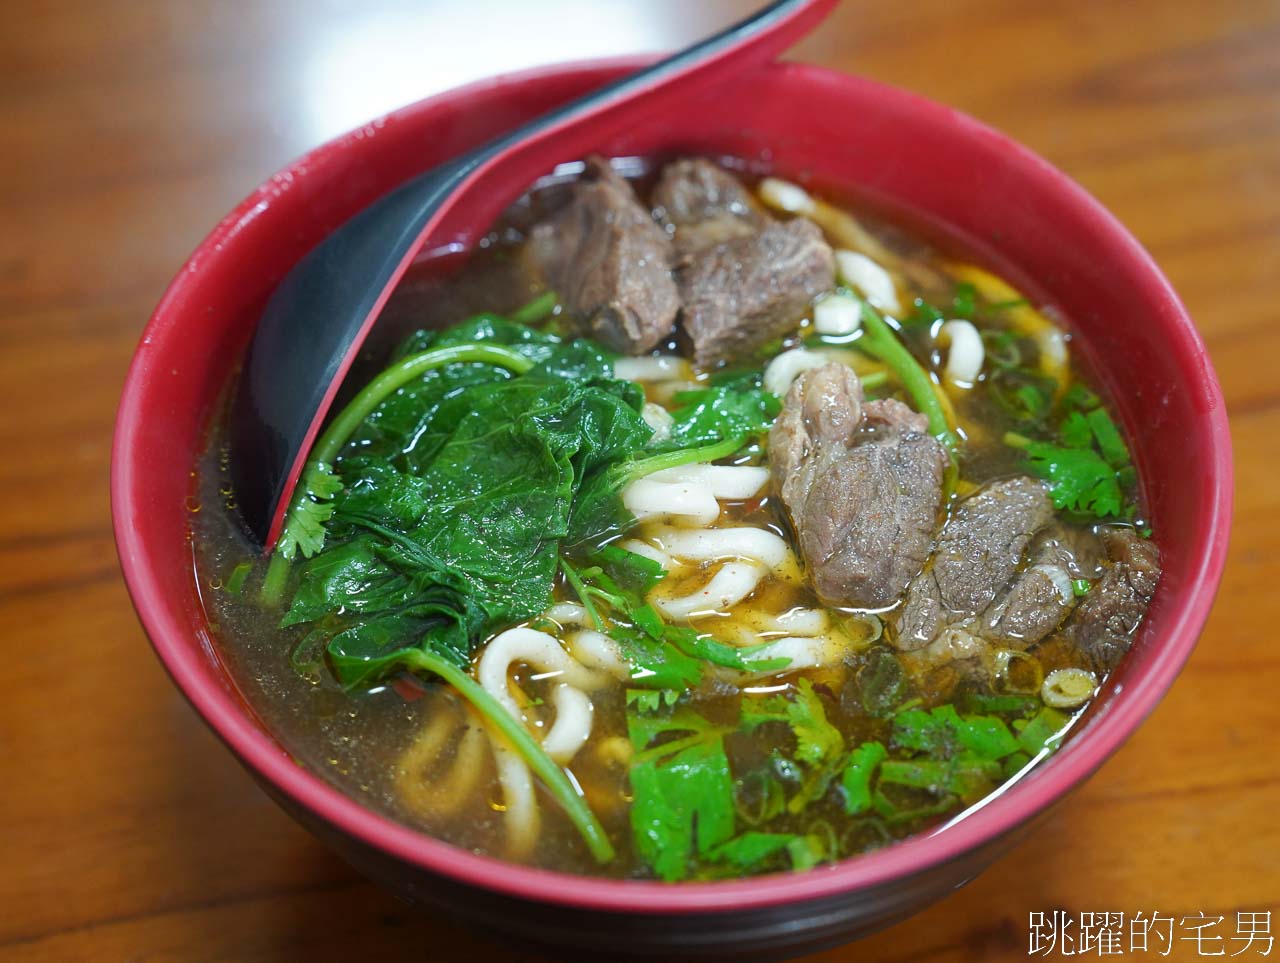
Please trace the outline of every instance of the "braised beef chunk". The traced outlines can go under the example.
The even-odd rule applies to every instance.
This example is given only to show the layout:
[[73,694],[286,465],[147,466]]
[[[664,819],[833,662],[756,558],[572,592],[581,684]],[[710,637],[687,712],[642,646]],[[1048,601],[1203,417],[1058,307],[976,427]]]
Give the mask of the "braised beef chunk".
[[1028,566],[1015,577],[1006,594],[992,603],[982,617],[981,632],[988,638],[1000,641],[1005,648],[1024,649],[1044,639],[1060,626],[1076,603],[1073,579],[1097,579],[1104,571],[1105,548],[1100,538],[1090,530],[1069,527],[1054,522],[1037,533],[1028,549]]
[[946,452],[927,431],[927,420],[896,400],[861,402],[861,387],[852,370],[835,362],[804,373],[792,386],[770,436],[769,454],[774,486],[790,516],[812,585],[823,603],[873,609],[891,604],[918,572],[929,552],[940,506]]
[[739,236],[701,251],[678,270],[679,291],[684,304],[683,325],[693,344],[695,363],[707,368],[749,352],[794,329],[814,298],[834,285],[834,255],[817,227],[804,219],[769,224],[758,233]]
[[1065,630],[1095,672],[1104,673],[1114,668],[1128,649],[1133,632],[1141,621],[1153,596],[1160,575],[1159,554],[1154,542],[1141,538],[1129,529],[1103,530],[1102,537],[1111,566],[1080,602]]
[[[830,363],[802,374],[793,384],[770,433],[768,452],[774,486],[788,506],[799,505],[812,482],[810,478],[818,449],[826,445],[847,447],[853,443],[862,418],[862,386],[856,375],[845,365]],[[793,519],[802,515],[802,508],[792,508]]]
[[630,185],[611,169],[607,161],[595,156],[588,159],[584,178],[573,186],[570,200],[559,212],[532,230],[527,248],[533,265],[558,296],[579,332],[625,354],[648,352],[671,333],[680,302],[671,270],[673,254],[670,238],[637,199]]
[[699,158],[685,158],[665,165],[651,198],[655,211],[672,230],[678,253],[685,256],[735,237],[756,234],[772,220],[757,205],[747,188],[730,173],[710,161]]
[[1075,600],[1071,574],[1051,547],[1047,547],[1032,556],[1032,564],[1016,576],[1007,593],[990,605],[981,620],[980,631],[986,637],[1000,640],[1006,648],[1025,649],[1053,632],[1065,619]]
[[903,650],[919,649],[937,637],[945,624],[964,620],[983,611],[1011,579],[1033,534],[1053,518],[1053,506],[1043,483],[1028,477],[1018,477],[989,484],[962,502],[941,533],[930,567],[910,586],[898,624],[896,643]]

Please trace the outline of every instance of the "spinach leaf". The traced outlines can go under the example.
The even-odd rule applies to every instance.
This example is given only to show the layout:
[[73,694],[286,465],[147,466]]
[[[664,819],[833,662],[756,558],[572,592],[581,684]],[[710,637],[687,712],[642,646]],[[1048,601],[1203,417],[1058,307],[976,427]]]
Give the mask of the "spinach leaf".
[[767,432],[781,409],[781,402],[775,395],[756,387],[743,387],[731,384],[681,392],[675,395],[676,408],[672,410],[673,423],[669,439],[652,447],[654,451],[671,451],[709,445],[731,438],[747,439]]
[[[531,617],[546,608],[556,572],[559,544],[567,532],[572,500],[583,476],[643,446],[652,433],[639,414],[641,400],[634,384],[609,380],[569,381],[532,371],[518,378],[469,385],[441,404],[454,410],[417,437],[423,453],[402,466],[366,455],[344,467],[349,487],[334,499],[333,530],[348,539],[304,563],[285,624],[309,621],[330,613],[415,615],[421,643],[463,665],[471,647],[490,631]],[[371,666],[385,673],[398,664],[369,646],[374,635],[358,631],[330,647],[331,663],[343,684],[372,682]]]

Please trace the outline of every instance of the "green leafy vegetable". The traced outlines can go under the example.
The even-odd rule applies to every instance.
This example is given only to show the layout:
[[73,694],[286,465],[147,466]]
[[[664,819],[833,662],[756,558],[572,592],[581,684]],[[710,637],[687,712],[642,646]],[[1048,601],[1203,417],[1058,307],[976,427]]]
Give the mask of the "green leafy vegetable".
[[1130,458],[1129,451],[1109,414],[1103,408],[1096,408],[1086,416],[1086,420],[1101,453],[1106,462],[1114,468],[1121,469],[1129,465]]
[[892,369],[914,402],[917,409],[928,418],[929,431],[954,455],[959,446],[959,440],[939,398],[940,388],[875,310],[865,301],[861,301],[863,324],[863,334],[856,343],[857,348],[881,360]]
[[841,778],[841,784],[844,790],[844,809],[850,815],[857,815],[869,810],[872,805],[872,780],[877,768],[888,756],[888,751],[881,742],[869,742],[861,745],[851,752]]
[[741,727],[747,732],[767,722],[782,722],[789,726],[795,741],[795,760],[803,765],[798,792],[788,801],[788,812],[797,813],[824,794],[840,769],[844,748],[844,737],[827,719],[821,698],[808,678],[801,678],[791,698],[784,694],[777,694],[743,706]]
[[[531,365],[529,360],[516,352],[497,345],[463,344],[418,353],[397,361],[366,385],[332,422],[317,441],[304,472],[304,479],[316,480],[321,491],[332,486],[324,477],[342,449],[361,424],[375,412],[377,408],[400,388],[430,372],[453,365],[472,363],[501,367],[514,372],[526,372]],[[285,521],[280,543],[291,547],[310,546],[313,554],[323,547],[326,523],[332,518],[332,514],[316,508],[316,500],[304,483],[295,494]],[[267,605],[279,603],[288,576],[290,556],[279,550],[273,557],[264,581],[262,596]]]
[[[393,652],[415,646],[428,646],[462,666],[476,642],[494,630],[536,616],[548,604],[575,493],[584,474],[644,444],[651,431],[638,414],[639,400],[629,383],[613,381],[577,382],[531,373],[515,380],[466,387],[457,397],[462,410],[433,444],[434,454],[415,471],[403,471],[386,461],[363,458],[360,473],[336,501],[332,525],[348,539],[304,564],[284,624],[311,621],[338,610],[356,614],[355,623],[334,638],[329,654],[335,673],[344,685],[368,684],[405,662]],[[405,633],[390,650],[395,633]]]
[[653,451],[667,451],[705,446],[731,438],[748,439],[767,432],[781,409],[781,402],[776,396],[759,388],[722,385],[677,393],[673,399],[676,406],[671,412],[673,423],[669,439],[654,446]]
[[972,319],[976,310],[978,293],[974,285],[969,282],[961,282],[956,284],[953,295],[952,310],[956,317],[963,319]]
[[560,563],[567,581],[587,610],[597,629],[616,639],[633,671],[632,684],[638,687],[665,689],[694,687],[700,682],[706,662],[737,670],[773,671],[787,667],[790,660],[751,658],[758,647],[738,647],[724,644],[687,626],[668,624],[654,608],[643,601],[644,595],[665,573],[656,562],[614,546],[608,546],[592,556],[599,564],[579,570],[564,558]]
[[682,710],[667,716],[629,714],[629,734],[637,754],[629,771],[633,798],[630,815],[637,855],[663,879],[670,881],[684,878],[691,873],[695,856],[707,856],[732,837],[734,829],[733,784],[723,742],[723,731],[692,711]]
[[1123,496],[1115,470],[1092,449],[1068,448],[1041,442],[1032,442],[1024,448],[1029,457],[1028,466],[1035,473],[1050,482],[1050,493],[1056,507],[1096,516],[1100,518],[1120,515],[1123,507]]
[[1045,707],[1029,720],[1015,722],[1014,727],[1018,732],[1017,738],[1020,746],[1030,757],[1034,757],[1046,749],[1055,747],[1065,733],[1070,717],[1056,709]]

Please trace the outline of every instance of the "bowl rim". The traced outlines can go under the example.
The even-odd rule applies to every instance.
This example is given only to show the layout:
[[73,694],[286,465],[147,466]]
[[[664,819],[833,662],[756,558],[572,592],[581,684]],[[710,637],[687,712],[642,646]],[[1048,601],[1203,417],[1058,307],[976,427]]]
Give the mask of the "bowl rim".
[[[117,417],[112,449],[111,502],[117,551],[133,604],[161,663],[194,709],[243,763],[279,792],[350,837],[401,862],[442,877],[523,900],[615,913],[681,915],[763,908],[843,896],[922,873],[1012,832],[1077,787],[1123,744],[1164,695],[1192,651],[1212,605],[1225,562],[1232,510],[1231,445],[1222,393],[1204,345],[1183,305],[1148,253],[1094,197],[1040,156],[971,116],[896,87],[815,65],[779,61],[759,69],[797,76],[801,81],[860,85],[904,110],[929,113],[959,127],[961,135],[994,141],[1017,162],[1021,176],[1039,180],[1069,197],[1094,226],[1121,242],[1131,258],[1127,269],[1145,274],[1153,292],[1174,310],[1165,323],[1179,353],[1202,358],[1203,382],[1192,386],[1206,407],[1207,431],[1213,464],[1201,556],[1189,566],[1186,589],[1168,605],[1167,630],[1144,674],[1127,679],[1124,691],[1036,775],[994,795],[947,827],[804,873],[782,873],[730,881],[670,883],[583,876],[521,865],[458,848],[372,811],[299,765],[250,717],[236,696],[206,676],[205,655],[188,625],[167,609],[145,538],[132,520],[148,510],[138,499],[138,472],[130,453],[147,420],[142,402],[149,373],[141,348],[166,335],[172,316],[181,312],[186,279],[223,249],[257,212],[270,182],[319,168],[323,158],[352,147],[360,128],[334,138],[292,161],[235,207],[195,249],[166,291],[144,331],[127,376]],[[498,85],[519,86],[555,75],[633,70],[653,59],[648,56],[625,56],[558,63],[490,77],[425,98],[385,115],[383,119],[402,118]]]

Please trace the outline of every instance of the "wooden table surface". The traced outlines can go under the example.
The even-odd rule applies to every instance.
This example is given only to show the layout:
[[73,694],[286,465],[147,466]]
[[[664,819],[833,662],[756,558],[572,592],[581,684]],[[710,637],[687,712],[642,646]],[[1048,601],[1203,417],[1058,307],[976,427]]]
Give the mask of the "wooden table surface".
[[[437,918],[417,916],[358,876],[269,803],[178,695],[147,648],[119,575],[111,537],[107,488],[110,430],[126,366],[150,310],[187,254],[224,211],[279,165],[323,139],[405,101],[495,71],[555,60],[676,46],[750,8],[751,2],[445,0],[85,1],[2,5],[0,20],[0,623],[5,680],[0,708],[0,960],[509,960],[513,953]],[[1199,648],[1171,693],[1132,741],[1032,838],[970,885],[909,922],[815,960],[941,961],[1025,959],[1029,911],[1222,914],[1230,938],[1240,910],[1280,909],[1280,610],[1280,487],[1273,444],[1280,433],[1280,7],[1275,0],[1077,0],[1071,3],[934,0],[893,4],[849,1],[796,56],[862,73],[943,99],[1007,131],[1079,179],[1127,224],[1167,271],[1203,331],[1224,386],[1236,443],[1237,520],[1225,583]],[[1195,957],[1193,944],[1179,944],[1174,957]]]

